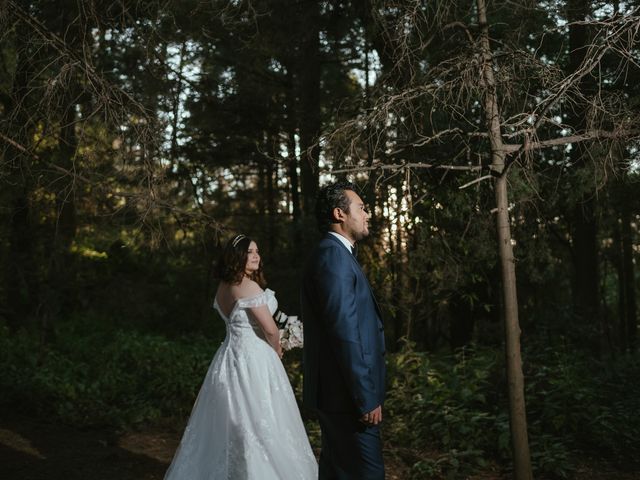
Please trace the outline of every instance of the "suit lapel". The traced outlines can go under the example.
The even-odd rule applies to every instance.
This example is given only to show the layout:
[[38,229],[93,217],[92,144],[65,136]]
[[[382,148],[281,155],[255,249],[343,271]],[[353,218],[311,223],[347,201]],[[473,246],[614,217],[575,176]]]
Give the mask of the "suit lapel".
[[372,298],[381,323],[383,323],[382,317],[381,310],[373,291],[370,284],[363,271],[356,257],[352,253],[347,250],[345,245],[340,242],[333,234],[327,233],[326,238],[329,238],[336,243],[342,248],[344,248],[349,257],[351,258],[355,265],[357,271],[369,289],[370,294]]

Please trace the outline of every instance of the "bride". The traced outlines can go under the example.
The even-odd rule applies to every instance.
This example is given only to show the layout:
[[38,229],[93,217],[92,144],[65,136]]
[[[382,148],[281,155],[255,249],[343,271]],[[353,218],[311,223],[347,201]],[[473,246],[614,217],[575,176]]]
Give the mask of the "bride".
[[278,329],[272,316],[278,306],[273,290],[260,288],[265,285],[260,257],[256,243],[244,235],[238,235],[227,243],[216,270],[221,281],[213,304],[226,323],[227,335],[213,359],[196,400],[180,444],[165,476],[165,480],[309,480],[317,478],[317,463],[310,446],[286,372],[280,360],[282,353]]

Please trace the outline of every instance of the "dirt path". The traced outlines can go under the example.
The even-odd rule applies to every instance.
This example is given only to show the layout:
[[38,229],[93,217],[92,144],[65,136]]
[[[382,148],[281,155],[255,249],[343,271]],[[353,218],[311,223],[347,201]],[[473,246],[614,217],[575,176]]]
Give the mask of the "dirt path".
[[[115,434],[100,430],[79,430],[67,426],[39,421],[23,416],[10,416],[0,415],[0,477],[4,480],[161,480],[170,461],[181,434],[177,428],[152,428],[144,431]],[[576,471],[575,480],[640,480],[640,473],[623,472],[608,466],[588,463]],[[384,454],[387,471],[387,480],[405,480],[410,477],[406,463],[411,454],[400,449],[387,449]],[[492,472],[472,477],[467,480],[507,480],[505,476]]]
[[10,418],[0,422],[0,478],[7,480],[135,480],[149,480],[162,479],[175,443],[171,435],[165,432],[150,432],[143,434],[130,434],[118,436],[101,431],[91,430],[83,431],[64,426],[32,421],[28,418]]
[[[0,479],[5,480],[161,480],[170,462],[181,435],[179,428],[154,428],[143,431],[115,434],[99,430],[79,430],[67,426],[39,421],[26,417],[1,415],[0,420]],[[409,476],[408,469],[398,453],[387,450],[385,456],[387,471],[387,480],[406,480]]]

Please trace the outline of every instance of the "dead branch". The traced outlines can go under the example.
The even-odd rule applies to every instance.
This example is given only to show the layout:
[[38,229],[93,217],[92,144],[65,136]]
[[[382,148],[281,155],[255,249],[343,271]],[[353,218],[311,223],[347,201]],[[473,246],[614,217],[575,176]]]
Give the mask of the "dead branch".
[[410,162],[399,164],[385,164],[379,161],[370,166],[356,166],[340,169],[331,170],[328,172],[332,174],[351,173],[356,173],[372,171],[398,170],[425,169],[445,170],[466,171],[476,171],[481,170],[485,167],[480,166],[464,165],[446,165],[418,162],[419,163]]
[[604,130],[592,130],[579,134],[539,141],[520,144],[516,145],[512,144],[503,144],[503,151],[510,154],[517,153],[524,151],[531,151],[551,147],[572,144],[592,140],[604,139],[611,140],[630,139],[640,137],[640,130],[627,129],[629,130],[606,131]]
[[[581,66],[567,77],[560,66],[539,57],[537,51],[527,51],[497,42],[499,48],[490,53],[490,62],[502,103],[516,109],[507,119],[498,118],[502,139],[511,139],[497,149],[507,155],[505,168],[522,159],[525,154],[547,148],[592,140],[630,139],[638,136],[638,131],[628,123],[635,115],[617,94],[598,91],[590,99],[579,88],[581,79],[597,70],[606,55],[613,55],[621,59],[616,75],[625,70],[624,63],[635,66],[638,62],[633,49],[638,42],[640,19],[638,8],[626,15],[591,23],[597,31]],[[482,51],[473,37],[473,28],[457,22],[443,23],[440,31],[458,27],[467,33],[468,47],[452,51],[452,55],[435,65],[419,78],[411,68],[409,82],[403,89],[387,90],[378,97],[373,106],[358,117],[344,123],[322,138],[324,149],[352,166],[332,171],[336,173],[352,173],[359,171],[383,170],[371,162],[384,162],[383,157],[395,157],[406,148],[433,147],[455,140],[468,150],[487,147],[473,143],[489,137],[479,123],[479,112],[474,105],[483,97],[486,86],[481,76]],[[415,30],[417,24],[437,29],[437,20],[425,18],[425,11],[416,12],[416,4],[411,3],[404,13],[391,18],[400,23],[410,20],[415,22],[394,39],[397,55],[409,55],[412,51],[407,31]],[[561,121],[562,111],[577,102],[590,104],[587,131],[575,132]],[[445,111],[449,116],[450,125],[440,129],[432,120],[434,113]],[[369,154],[363,145],[373,145],[374,158],[368,158],[366,167],[361,164],[362,157]],[[389,18],[381,18],[387,33],[392,34]],[[429,162],[412,168],[435,168],[435,163]],[[407,167],[390,163],[389,168],[393,170]],[[543,138],[539,138],[542,127],[547,127]],[[500,111],[509,111],[504,105]],[[397,62],[407,62],[406,57]],[[395,74],[395,65],[390,74]]]

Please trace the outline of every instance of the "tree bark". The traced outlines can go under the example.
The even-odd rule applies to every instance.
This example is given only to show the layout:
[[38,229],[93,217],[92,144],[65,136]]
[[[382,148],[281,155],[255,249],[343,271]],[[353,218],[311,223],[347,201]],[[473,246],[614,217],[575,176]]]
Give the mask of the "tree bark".
[[[277,211],[275,191],[274,180],[277,170],[275,162],[270,158],[265,159],[266,169],[265,176],[266,184],[267,206],[268,215],[267,222],[267,235],[268,253],[273,254],[275,248],[276,238],[276,219]],[[268,149],[268,144],[263,147]]]
[[395,222],[396,230],[395,234],[396,240],[395,244],[396,248],[393,257],[396,275],[394,281],[394,292],[393,296],[397,301],[397,311],[394,320],[396,329],[395,342],[395,351],[401,347],[400,340],[404,337],[408,339],[410,335],[410,310],[406,307],[411,303],[407,299],[407,278],[405,273],[407,268],[405,246],[403,245],[404,235],[404,226],[401,220],[403,189],[403,177],[399,175],[395,183],[396,193],[396,215]]
[[293,74],[293,62],[291,61],[286,64],[288,86],[286,93],[286,117],[287,143],[288,156],[287,161],[291,202],[291,207],[294,226],[296,233],[296,242],[300,242],[301,239],[298,231],[301,217],[300,192],[298,170],[299,163],[296,151],[296,142],[295,138],[296,130],[296,118],[295,114],[296,108],[296,98],[294,88],[295,82],[295,78]]
[[[572,215],[572,239],[574,266],[573,298],[575,318],[579,324],[589,326],[589,341],[594,351],[600,353],[602,349],[602,331],[600,305],[600,279],[597,236],[596,199],[594,190],[585,186],[581,197],[573,208]],[[569,73],[576,71],[584,60],[588,45],[588,27],[583,23],[577,23],[586,20],[590,12],[587,0],[570,0],[568,4],[569,34]],[[569,123],[578,133],[587,129],[588,105],[579,101],[568,114]],[[579,169],[588,168],[588,143],[573,144],[570,155],[572,163]],[[585,92],[593,91],[593,82],[587,74],[580,83],[580,88]]]
[[318,0],[314,0],[301,4],[300,31],[300,47],[298,60],[299,98],[299,107],[297,118],[299,122],[302,207],[304,214],[308,216],[313,216],[315,208],[315,200],[318,192],[319,182],[318,164],[320,151],[317,140],[321,127],[320,96],[320,53],[319,48],[320,14]]
[[503,145],[500,126],[500,115],[493,69],[493,62],[489,39],[489,31],[485,0],[477,0],[478,18],[481,31],[480,38],[483,59],[482,80],[485,91],[484,98],[485,117],[491,145],[492,157],[491,169],[497,176],[494,183],[497,212],[497,229],[504,298],[506,360],[509,398],[511,436],[513,450],[514,476],[516,480],[529,480],[533,479],[529,450],[521,355],[515,268],[515,261],[512,248],[508,201],[507,176],[504,170],[505,156],[502,149]]
[[626,327],[626,331],[621,333],[627,337],[625,343],[630,352],[635,352],[637,348],[637,312],[636,286],[633,253],[633,233],[631,227],[632,218],[630,210],[628,205],[623,204],[621,215],[622,265],[622,269],[624,277],[623,290],[624,288],[624,312],[621,312],[621,319]]
[[622,240],[621,226],[622,220],[616,217],[613,230],[613,261],[615,265],[618,282],[617,281],[618,299],[617,321],[615,325],[615,336],[616,346],[625,352],[628,348],[627,340],[626,312],[626,307],[627,303],[626,296],[626,284],[624,264],[624,250]]
[[292,217],[293,221],[296,226],[299,224],[301,216],[299,187],[298,166],[298,159],[296,153],[295,136],[293,133],[289,133],[288,140],[289,138],[288,144],[289,156],[287,160],[289,179],[291,199]]
[[[69,288],[71,284],[71,259],[70,250],[75,237],[77,228],[75,179],[69,176],[56,193],[56,223],[53,235],[47,285],[43,288],[42,309],[40,319],[43,338],[49,337],[53,331],[52,323],[64,307],[70,296]],[[72,95],[78,90],[70,85],[65,96],[65,102],[66,108],[62,116],[56,164],[68,171],[73,171],[77,147],[77,137],[75,132],[76,110],[76,99]]]
[[[71,248],[77,230],[76,193],[76,180],[70,175],[64,178],[55,194],[56,215],[46,280],[41,289],[40,307],[39,316],[41,339],[44,344],[54,335],[54,323],[68,305],[73,294],[72,261]],[[69,172],[73,172],[78,143],[75,129],[77,116],[76,107],[79,100],[79,90],[77,81],[72,78],[66,87],[60,121],[61,125],[58,138],[58,147],[54,157],[54,163]]]
[[[21,151],[13,145],[9,144],[5,151],[4,157],[7,179],[6,185],[8,195],[9,211],[7,220],[8,226],[8,251],[5,269],[4,287],[9,324],[13,330],[25,326],[35,310],[37,303],[39,284],[36,265],[34,239],[32,224],[31,204],[32,184],[31,178],[32,160],[26,152]],[[33,126],[26,115],[32,66],[30,60],[29,53],[24,45],[18,44],[29,36],[20,22],[17,26],[16,43],[16,67],[11,94],[5,98],[4,109],[7,113],[6,118],[14,120],[7,122],[4,134],[21,146],[29,149]]]

